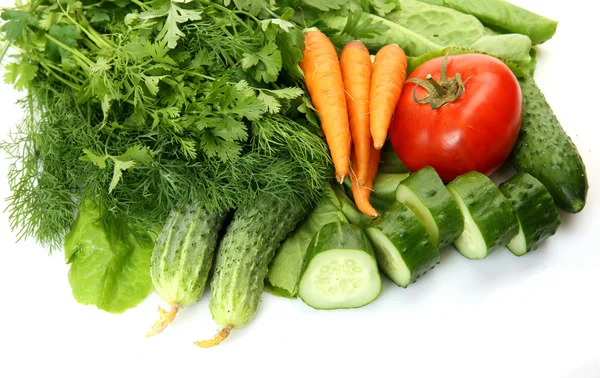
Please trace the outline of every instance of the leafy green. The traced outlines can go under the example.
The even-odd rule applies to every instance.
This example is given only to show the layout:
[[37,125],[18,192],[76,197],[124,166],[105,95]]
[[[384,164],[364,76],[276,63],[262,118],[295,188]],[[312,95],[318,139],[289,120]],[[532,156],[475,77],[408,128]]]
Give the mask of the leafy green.
[[120,313],[135,306],[148,296],[152,289],[150,274],[150,260],[154,243],[154,237],[151,233],[137,234],[131,233],[126,221],[108,220],[103,219],[102,209],[86,198],[80,206],[77,217],[65,239],[65,259],[70,266],[69,280],[75,299],[82,304],[91,304],[110,313]]
[[468,47],[484,35],[484,28],[480,21],[474,17],[449,8],[426,4],[416,0],[398,0],[402,10],[393,12],[385,16],[386,19],[403,26],[415,32],[442,46],[446,47],[451,46]]
[[525,69],[515,62],[507,60],[489,53],[465,48],[455,47],[446,48],[430,52],[421,56],[415,57],[408,57],[408,73],[412,72],[415,68],[429,60],[438,57],[449,55],[454,55],[476,53],[486,54],[497,58],[507,65],[518,78],[530,75],[529,69]]
[[290,235],[286,239],[278,250],[273,260],[271,261],[266,279],[266,290],[278,295],[290,298],[296,297],[302,267],[307,250],[311,240],[321,227],[328,223],[341,221],[348,222],[340,208],[340,204],[331,187],[326,188],[320,201],[295,231]]
[[556,30],[558,22],[539,15],[503,0],[444,0],[438,5],[443,5],[474,16],[481,20],[484,24],[498,28],[510,33],[517,33],[527,35],[531,40],[534,45],[543,43],[552,37]]
[[473,43],[470,47],[470,49],[481,51],[494,55],[515,63],[525,71],[532,72],[532,57],[530,52],[532,51],[532,42],[526,35],[518,34],[502,34],[492,36],[490,35],[484,36]]
[[27,60],[23,60],[19,63],[13,62],[8,63],[5,67],[6,73],[5,71],[4,78],[5,82],[9,84],[13,84],[15,88],[19,91],[21,91],[29,87],[30,84],[37,74],[38,66],[30,64]]

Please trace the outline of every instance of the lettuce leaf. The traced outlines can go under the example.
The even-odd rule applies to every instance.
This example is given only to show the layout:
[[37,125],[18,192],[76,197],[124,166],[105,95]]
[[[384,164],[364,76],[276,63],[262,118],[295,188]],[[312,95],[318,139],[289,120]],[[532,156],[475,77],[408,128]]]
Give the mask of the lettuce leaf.
[[150,262],[154,241],[149,231],[141,235],[132,233],[125,221],[104,219],[100,208],[89,199],[80,204],[77,217],[65,239],[65,258],[70,267],[68,278],[75,298],[80,304],[90,304],[110,313],[121,313],[136,306],[148,296],[152,289],[150,274]]
[[322,226],[329,223],[338,221],[347,222],[346,218],[341,210],[339,201],[330,186],[324,192],[324,196],[302,224],[284,241],[270,265],[265,284],[265,289],[273,294],[289,298],[295,298],[297,294],[298,286],[300,279],[301,271],[309,244],[313,237]]

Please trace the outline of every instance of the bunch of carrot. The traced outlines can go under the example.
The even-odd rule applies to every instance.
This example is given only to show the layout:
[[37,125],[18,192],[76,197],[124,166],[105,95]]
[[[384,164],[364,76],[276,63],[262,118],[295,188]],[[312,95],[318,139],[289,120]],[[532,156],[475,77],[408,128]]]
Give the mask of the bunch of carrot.
[[376,54],[373,62],[367,48],[359,41],[350,42],[343,48],[339,61],[336,50],[328,37],[317,29],[312,28],[305,31],[305,51],[300,66],[304,73],[304,79],[313,103],[321,119],[321,123],[334,165],[336,173],[336,179],[341,182],[350,175],[355,203],[361,212],[374,218],[379,215],[370,203],[370,195],[379,164],[381,151],[387,137],[388,130],[406,78],[407,70],[407,59],[403,50],[396,44],[384,46]]

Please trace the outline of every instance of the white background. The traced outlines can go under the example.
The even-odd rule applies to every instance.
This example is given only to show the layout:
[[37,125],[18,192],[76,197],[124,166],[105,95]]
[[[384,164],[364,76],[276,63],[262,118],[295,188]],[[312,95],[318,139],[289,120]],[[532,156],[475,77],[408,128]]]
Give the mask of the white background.
[[[158,298],[153,294],[138,307],[118,316],[76,303],[71,294],[62,252],[49,256],[47,251],[32,242],[17,242],[8,227],[7,214],[0,215],[0,377],[50,376],[71,377],[144,376],[220,376],[248,375],[289,377],[332,376],[374,376],[381,374],[406,377],[512,377],[577,378],[600,377],[600,253],[598,242],[600,160],[599,156],[600,60],[598,56],[598,6],[594,1],[573,0],[569,1],[513,0],[518,4],[560,21],[556,37],[539,48],[537,80],[558,117],[578,147],[587,166],[590,187],[587,206],[578,216],[562,214],[563,223],[557,234],[536,251],[519,259],[503,248],[482,261],[468,261],[451,248],[444,249],[440,266],[406,290],[393,286],[386,279],[381,297],[363,309],[325,312],[313,310],[302,303],[264,294],[257,317],[246,327],[236,331],[219,347],[205,350],[195,347],[192,341],[212,337],[218,329],[208,312],[208,297],[181,312],[175,323],[159,336],[147,340],[144,335],[157,316]],[[13,103],[21,95],[4,84],[0,85],[0,139],[21,119],[20,111]],[[0,164],[0,198],[9,196],[6,178],[8,162],[2,157]],[[1,0],[0,5],[10,5],[11,0]]]

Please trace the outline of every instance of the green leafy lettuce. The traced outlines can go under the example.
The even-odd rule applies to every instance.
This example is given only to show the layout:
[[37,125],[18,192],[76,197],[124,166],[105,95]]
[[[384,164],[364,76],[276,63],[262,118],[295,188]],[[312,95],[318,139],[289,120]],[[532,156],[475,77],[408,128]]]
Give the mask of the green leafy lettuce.
[[152,289],[150,274],[150,261],[155,238],[150,232],[135,234],[130,231],[127,222],[114,220],[107,221],[103,217],[101,209],[90,200],[86,200],[80,205],[77,217],[65,239],[65,259],[70,266],[69,280],[75,300],[83,304],[90,304],[111,313],[121,313],[130,308],[134,307],[147,297]]

